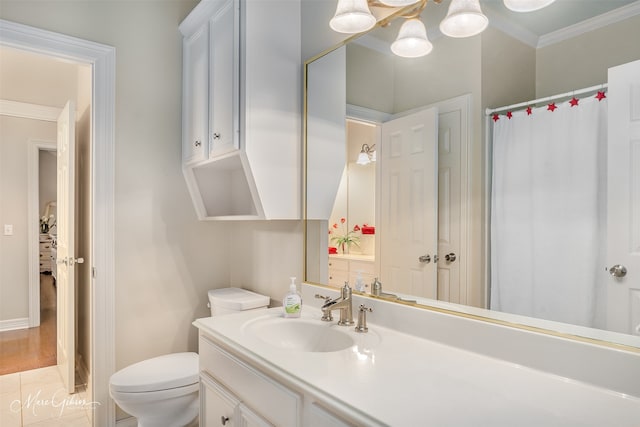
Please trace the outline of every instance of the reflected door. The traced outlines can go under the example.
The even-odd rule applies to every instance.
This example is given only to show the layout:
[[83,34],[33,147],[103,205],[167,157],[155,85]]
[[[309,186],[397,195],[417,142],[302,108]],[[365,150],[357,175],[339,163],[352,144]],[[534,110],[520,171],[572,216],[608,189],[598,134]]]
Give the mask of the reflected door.
[[382,261],[380,277],[383,283],[393,284],[393,291],[422,297],[437,298],[436,264],[434,260],[437,248],[438,152],[437,142],[438,124],[437,109],[432,108],[387,122],[382,125],[382,141],[379,149],[380,161],[381,186],[380,199],[380,253]]
[[75,389],[75,242],[74,224],[75,204],[75,106],[72,101],[68,101],[58,119],[57,126],[57,256],[57,278],[56,282],[57,292],[57,365],[68,393],[73,393]]
[[608,240],[607,263],[608,277],[607,292],[608,296],[607,321],[609,330],[640,335],[640,60],[609,69],[609,90],[608,94],[609,110],[608,143]]

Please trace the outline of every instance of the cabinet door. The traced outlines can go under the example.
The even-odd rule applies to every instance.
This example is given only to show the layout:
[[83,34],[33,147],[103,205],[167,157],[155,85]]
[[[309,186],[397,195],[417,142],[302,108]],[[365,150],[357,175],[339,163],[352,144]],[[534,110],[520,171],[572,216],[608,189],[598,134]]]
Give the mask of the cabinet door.
[[206,159],[208,153],[207,144],[208,125],[209,77],[209,27],[205,24],[200,30],[184,41],[184,52],[183,123],[183,163],[191,163]]
[[239,400],[220,385],[212,379],[203,374],[200,379],[200,412],[199,425],[203,427],[233,426],[237,424],[235,418],[235,409],[239,404]]
[[239,148],[239,79],[240,75],[239,66],[239,42],[240,4],[239,0],[228,0],[210,21],[210,71],[209,118],[210,136],[209,156],[214,157]]
[[273,427],[273,425],[246,406],[244,404],[240,404],[237,409],[237,414],[238,423],[235,424],[236,427]]

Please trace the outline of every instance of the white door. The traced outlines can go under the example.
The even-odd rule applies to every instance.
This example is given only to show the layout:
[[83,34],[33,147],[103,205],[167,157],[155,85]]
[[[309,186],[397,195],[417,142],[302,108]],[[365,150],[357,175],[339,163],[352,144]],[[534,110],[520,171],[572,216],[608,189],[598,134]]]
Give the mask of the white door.
[[463,253],[461,234],[463,223],[462,210],[466,208],[462,198],[462,170],[461,166],[463,158],[461,139],[462,123],[462,109],[457,108],[451,111],[445,112],[440,111],[438,119],[438,236],[437,299],[449,302],[467,304],[467,296],[466,283],[461,280],[461,257]]
[[389,283],[394,291],[422,297],[437,298],[436,264],[433,260],[437,250],[438,151],[437,143],[438,117],[437,108],[431,108],[387,122],[382,125],[382,138],[379,149],[381,182],[380,203],[380,256],[382,260],[380,277],[384,287],[385,282]]
[[607,321],[609,330],[640,335],[640,60],[609,69],[608,82],[609,86],[608,95],[609,108],[608,117],[608,237],[607,268],[618,277],[609,273],[607,288],[608,292]]
[[67,391],[71,393],[75,392],[75,276],[75,235],[74,231],[75,193],[75,105],[72,101],[68,101],[58,119],[57,126],[57,272],[57,364]]

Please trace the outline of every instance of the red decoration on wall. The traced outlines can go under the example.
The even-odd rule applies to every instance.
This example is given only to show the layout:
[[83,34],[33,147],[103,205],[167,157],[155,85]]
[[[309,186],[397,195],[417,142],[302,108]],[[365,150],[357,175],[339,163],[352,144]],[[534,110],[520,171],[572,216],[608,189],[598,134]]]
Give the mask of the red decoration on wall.
[[499,116],[498,114],[494,114],[492,118],[494,122],[497,122],[499,120]]
[[555,103],[550,103],[552,104],[548,104],[547,109],[547,110],[553,112],[556,108],[557,110],[557,105],[556,107]]
[[606,98],[606,95],[604,91],[598,91],[596,96],[594,97],[600,101],[605,98]]
[[571,107],[578,106],[579,100],[577,98],[573,97],[570,101],[570,103]]
[[511,119],[513,115],[511,111],[510,111],[508,112],[507,112],[506,116],[510,119]]
[[527,115],[531,115],[532,113],[532,108],[529,106],[526,110]]

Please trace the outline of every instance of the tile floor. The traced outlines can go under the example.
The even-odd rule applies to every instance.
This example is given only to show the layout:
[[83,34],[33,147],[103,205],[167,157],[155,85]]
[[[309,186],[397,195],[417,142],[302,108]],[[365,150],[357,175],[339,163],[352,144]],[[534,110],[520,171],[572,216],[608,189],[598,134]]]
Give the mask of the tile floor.
[[60,426],[69,427],[90,427],[92,406],[83,386],[77,393],[70,395],[65,392],[61,377],[56,366],[43,368],[0,376],[0,426],[5,427],[39,426],[54,427]]

